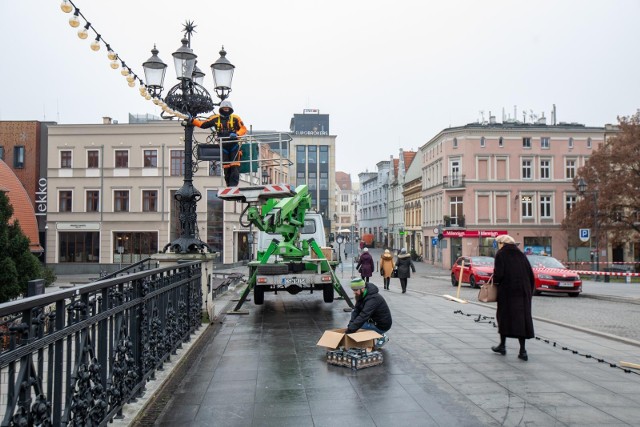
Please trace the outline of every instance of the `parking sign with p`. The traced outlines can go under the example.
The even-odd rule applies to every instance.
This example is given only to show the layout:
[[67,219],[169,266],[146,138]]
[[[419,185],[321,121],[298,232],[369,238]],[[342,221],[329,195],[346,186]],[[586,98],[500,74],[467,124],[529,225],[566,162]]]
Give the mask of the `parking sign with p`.
[[579,229],[579,237],[582,242],[586,242],[590,240],[590,229]]

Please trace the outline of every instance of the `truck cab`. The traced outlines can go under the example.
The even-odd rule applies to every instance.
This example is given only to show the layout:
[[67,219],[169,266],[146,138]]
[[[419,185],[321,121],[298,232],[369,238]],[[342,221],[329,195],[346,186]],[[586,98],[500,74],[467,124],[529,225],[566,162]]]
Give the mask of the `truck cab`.
[[[313,238],[319,247],[326,247],[326,239],[324,233],[323,223],[321,214],[309,212],[306,215],[303,227],[300,232],[300,240],[308,240]],[[263,253],[266,251],[273,239],[280,239],[280,235],[277,233],[271,233],[260,231],[257,237],[257,249],[258,253]],[[275,256],[273,255],[269,258],[269,262],[273,262],[275,260]]]

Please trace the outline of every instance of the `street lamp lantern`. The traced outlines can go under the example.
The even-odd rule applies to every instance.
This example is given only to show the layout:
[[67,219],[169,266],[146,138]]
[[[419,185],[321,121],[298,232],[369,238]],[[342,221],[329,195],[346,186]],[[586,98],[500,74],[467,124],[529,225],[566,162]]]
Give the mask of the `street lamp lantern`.
[[144,70],[147,87],[151,90],[154,96],[162,91],[164,78],[165,76],[167,66],[158,56],[159,52],[154,44],[154,48],[151,50],[152,56],[147,61],[142,64]]
[[201,71],[199,67],[197,65],[197,60],[194,66],[194,70],[192,75],[192,79],[196,84],[201,85],[203,84],[204,80],[205,73]]
[[222,100],[226,99],[231,91],[231,84],[235,67],[226,57],[226,52],[223,46],[219,52],[220,56],[211,66],[214,82],[214,86],[217,96]]
[[585,180],[581,177],[580,177],[577,185],[578,191],[580,194],[584,194],[586,192],[587,188],[587,184]]
[[176,71],[176,75],[179,80],[191,80],[196,62],[197,56],[189,46],[189,41],[186,36],[181,40],[182,46],[172,54]]

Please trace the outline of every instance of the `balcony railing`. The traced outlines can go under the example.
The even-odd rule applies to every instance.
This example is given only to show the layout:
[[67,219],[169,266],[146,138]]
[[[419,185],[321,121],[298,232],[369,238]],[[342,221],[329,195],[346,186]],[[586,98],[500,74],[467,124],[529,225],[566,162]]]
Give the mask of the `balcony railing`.
[[443,179],[443,187],[446,188],[452,189],[457,188],[464,188],[465,184],[465,176],[464,174],[462,175],[458,175],[444,176]]
[[201,324],[202,303],[201,262],[190,262],[100,281],[74,288],[0,304],[0,393],[3,397],[0,407],[0,425],[107,425],[109,421],[122,415],[123,406],[137,397],[144,391],[146,383],[191,335]]

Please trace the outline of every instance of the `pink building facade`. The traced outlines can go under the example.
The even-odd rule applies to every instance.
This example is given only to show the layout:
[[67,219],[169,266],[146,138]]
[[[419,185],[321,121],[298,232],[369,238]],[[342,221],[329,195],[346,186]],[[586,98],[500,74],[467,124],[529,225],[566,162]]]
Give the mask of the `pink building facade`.
[[[605,139],[605,128],[571,124],[547,125],[543,123],[524,124],[513,122],[503,123],[471,124],[443,130],[422,147],[419,154],[422,165],[423,229],[425,260],[449,268],[458,256],[491,255],[495,254],[494,237],[500,234],[511,234],[525,252],[550,254],[562,261],[573,261],[590,248],[571,247],[566,232],[560,228],[567,211],[579,198],[573,184],[579,169]],[[601,259],[606,259],[606,247],[601,247]]]

